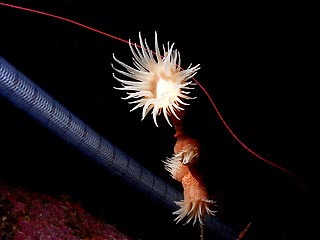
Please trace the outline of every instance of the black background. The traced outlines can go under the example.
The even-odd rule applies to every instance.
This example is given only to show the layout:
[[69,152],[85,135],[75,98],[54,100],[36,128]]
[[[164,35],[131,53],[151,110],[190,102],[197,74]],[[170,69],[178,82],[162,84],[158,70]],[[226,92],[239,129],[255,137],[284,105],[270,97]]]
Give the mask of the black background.
[[[198,99],[188,101],[186,124],[188,133],[200,141],[202,148],[199,170],[206,184],[211,198],[217,200],[219,207],[217,217],[236,230],[241,231],[248,223],[253,222],[248,234],[255,239],[311,239],[315,230],[313,217],[315,212],[313,195],[316,181],[316,162],[320,159],[316,150],[318,141],[316,131],[315,116],[318,108],[316,98],[316,81],[320,78],[315,76],[315,38],[317,29],[314,23],[313,6],[301,6],[297,4],[202,3],[202,1],[172,2],[72,1],[4,1],[8,3],[40,10],[68,18],[126,40],[138,41],[139,31],[153,49],[154,31],[157,31],[159,43],[175,42],[175,47],[180,51],[183,67],[200,63],[201,67],[195,78],[208,92],[228,125],[241,141],[257,153],[294,174],[308,190],[307,192],[288,174],[263,162],[244,149],[227,130],[203,91],[198,86],[190,93]],[[130,106],[120,98],[125,95],[112,87],[120,86],[112,76],[112,52],[123,62],[131,64],[131,54],[128,44],[61,20],[0,5],[0,56],[8,61],[96,131],[154,173],[178,188],[182,187],[169,177],[161,161],[172,154],[174,142],[173,129],[168,126],[163,116],[158,118],[159,128],[155,127],[151,115],[141,122],[141,109],[129,112]],[[54,194],[68,194],[82,202],[88,210],[116,225],[129,235],[138,239],[199,239],[198,227],[176,225],[170,212],[165,212],[145,196],[126,185],[66,144],[42,126],[0,97],[0,121],[1,143],[0,180],[30,188],[39,192]]]

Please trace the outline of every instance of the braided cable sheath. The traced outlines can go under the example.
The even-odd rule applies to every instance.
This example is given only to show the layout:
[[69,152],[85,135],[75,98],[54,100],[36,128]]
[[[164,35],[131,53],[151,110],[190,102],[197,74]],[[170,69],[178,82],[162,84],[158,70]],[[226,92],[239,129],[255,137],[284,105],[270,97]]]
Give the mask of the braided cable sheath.
[[[133,187],[142,192],[146,193],[160,204],[165,206],[171,211],[175,211],[177,207],[174,201],[183,199],[182,193],[165,182],[122,151],[97,133],[45,92],[38,86],[20,72],[8,62],[0,56],[0,94],[15,106],[29,115],[37,121],[74,147],[106,169],[112,174],[120,178]],[[214,217],[206,220],[206,227],[222,239],[235,239],[236,233],[224,224]]]

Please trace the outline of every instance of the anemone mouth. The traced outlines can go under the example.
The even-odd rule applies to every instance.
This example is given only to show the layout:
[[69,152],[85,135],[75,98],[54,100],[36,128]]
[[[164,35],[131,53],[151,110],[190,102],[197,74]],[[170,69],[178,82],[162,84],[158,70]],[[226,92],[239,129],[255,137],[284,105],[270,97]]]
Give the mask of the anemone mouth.
[[142,121],[150,111],[152,113],[153,119],[156,126],[158,126],[157,120],[157,116],[162,113],[170,126],[172,126],[169,118],[173,116],[178,119],[177,111],[185,110],[182,106],[190,105],[184,101],[196,98],[189,96],[190,90],[194,89],[191,79],[200,68],[199,64],[195,66],[190,66],[184,70],[181,67],[181,61],[179,52],[173,48],[174,44],[167,43],[167,47],[163,46],[163,55],[160,51],[157,38],[157,34],[155,31],[155,53],[150,49],[145,38],[144,41],[139,33],[140,46],[133,44],[129,39],[129,44],[133,57],[133,67],[122,62],[113,55],[115,62],[121,66],[122,70],[116,67],[112,63],[112,68],[118,73],[125,77],[124,79],[118,77],[113,73],[114,78],[121,83],[122,87],[115,87],[115,89],[121,90],[126,92],[127,96],[122,99],[129,100],[129,104],[135,104],[131,111],[142,108]]

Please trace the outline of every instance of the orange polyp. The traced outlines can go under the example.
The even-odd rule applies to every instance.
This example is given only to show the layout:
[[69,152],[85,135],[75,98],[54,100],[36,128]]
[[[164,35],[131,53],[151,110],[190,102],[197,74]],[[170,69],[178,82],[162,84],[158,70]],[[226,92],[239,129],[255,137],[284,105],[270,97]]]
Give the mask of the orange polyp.
[[184,165],[185,168],[188,168],[185,171],[186,174],[182,178],[181,182],[183,186],[184,192],[184,200],[187,202],[191,202],[199,200],[208,199],[208,194],[203,182],[201,181],[200,177],[195,170]]
[[198,141],[186,135],[183,131],[183,121],[185,113],[179,112],[179,120],[171,118],[177,132],[174,135],[177,139],[174,149],[174,153],[173,157],[169,158],[165,161],[165,169],[170,172],[172,178],[182,183],[184,198],[183,200],[175,203],[181,208],[172,213],[179,216],[175,217],[175,221],[180,222],[182,219],[187,218],[186,224],[193,220],[193,225],[198,220],[201,225],[203,225],[203,220],[206,215],[213,215],[216,213],[209,208],[213,206],[214,202],[208,199],[208,194],[205,186],[197,172],[196,164],[200,153],[200,145]]
[[187,151],[178,153],[164,161],[165,165],[165,169],[170,172],[172,178],[182,183],[184,198],[183,200],[174,202],[181,208],[172,213],[179,216],[175,217],[175,221],[180,222],[182,219],[187,218],[186,224],[193,220],[193,225],[198,220],[201,225],[203,225],[203,220],[206,215],[214,215],[216,212],[210,209],[214,204],[214,201],[208,199],[208,194],[205,186],[196,170],[195,164],[183,164],[184,155],[181,153],[187,153]]
[[175,143],[174,149],[174,153],[177,154],[181,152],[184,152],[184,154],[183,154],[185,158],[189,158],[189,160],[183,162],[184,164],[188,163],[189,164],[196,162],[200,153],[200,146],[198,141],[192,138],[191,138],[184,134],[180,134],[177,138],[176,145]]

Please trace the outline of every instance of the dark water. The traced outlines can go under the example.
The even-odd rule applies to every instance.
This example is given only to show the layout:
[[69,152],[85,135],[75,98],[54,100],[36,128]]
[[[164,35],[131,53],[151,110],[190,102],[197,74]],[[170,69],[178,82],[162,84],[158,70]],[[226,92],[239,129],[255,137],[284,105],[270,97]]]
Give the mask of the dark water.
[[[317,159],[314,140],[315,135],[314,113],[316,109],[312,72],[315,64],[311,61],[314,32],[311,26],[313,15],[307,6],[252,5],[204,4],[199,1],[184,3],[152,4],[144,10],[138,2],[122,3],[118,1],[106,8],[101,2],[80,3],[73,1],[62,1],[58,3],[25,3],[24,7],[29,7],[70,18],[127,40],[137,41],[139,30],[153,49],[154,31],[158,32],[159,43],[174,42],[181,55],[182,65],[186,68],[190,63],[202,65],[195,77],[208,91],[225,120],[237,136],[254,151],[290,171],[309,189],[307,193],[288,174],[261,161],[248,152],[235,140],[224,126],[202,90],[196,87],[192,93],[198,99],[192,100],[187,108],[186,128],[189,134],[200,141],[202,148],[199,169],[207,185],[210,195],[218,201],[220,209],[217,217],[236,230],[242,230],[248,223],[253,222],[248,234],[255,239],[308,239],[314,230],[311,218],[314,214],[315,163]],[[140,109],[130,113],[128,103],[120,99],[124,95],[112,88],[118,83],[112,77],[112,53],[130,65],[131,58],[129,45],[62,21],[0,6],[0,54],[62,104],[100,134],[156,174],[179,188],[179,184],[170,179],[160,161],[171,155],[174,142],[173,131],[166,123],[163,116],[159,117],[159,129],[154,126],[151,116],[142,121]],[[110,221],[120,225],[138,238],[149,239],[171,236],[180,239],[197,239],[199,229],[174,224],[172,215],[114,177],[48,131],[1,97],[0,101],[2,157],[0,163],[1,180],[30,187],[37,191],[55,194],[66,193],[85,203],[89,209],[98,215],[108,216]]]

